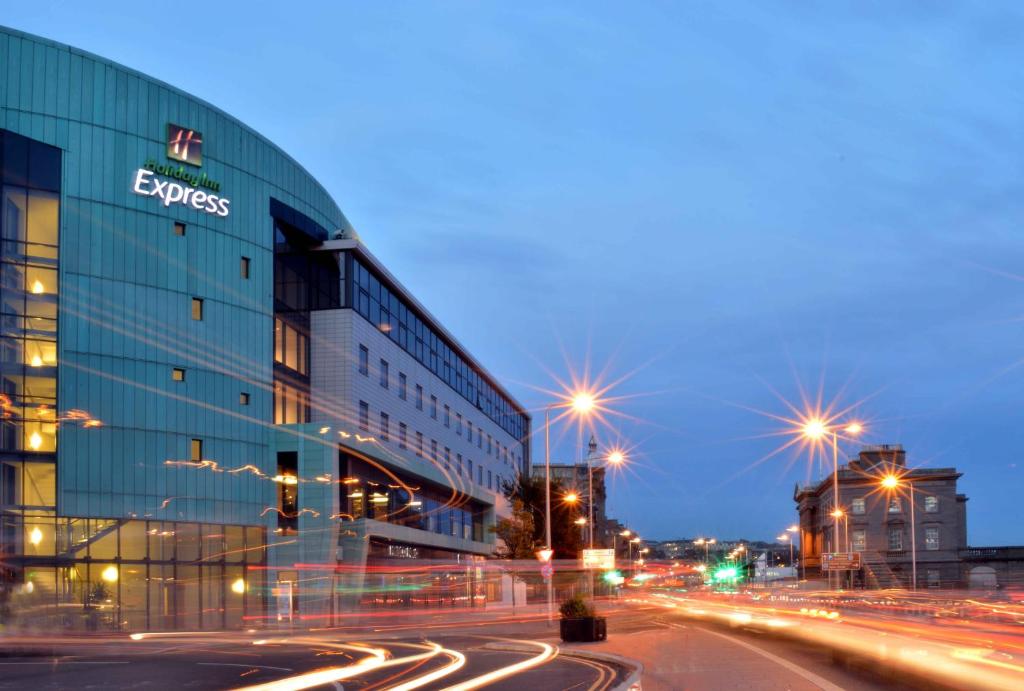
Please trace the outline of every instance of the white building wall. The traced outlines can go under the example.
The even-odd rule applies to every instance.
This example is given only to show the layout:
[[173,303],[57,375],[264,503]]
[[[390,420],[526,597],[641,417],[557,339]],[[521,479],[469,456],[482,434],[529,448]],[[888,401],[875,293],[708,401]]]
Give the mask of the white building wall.
[[[342,424],[358,432],[359,401],[369,404],[369,434],[380,438],[380,412],[389,415],[389,441],[383,443],[389,453],[404,458],[409,469],[423,468],[424,477],[436,477],[424,467],[430,464],[431,439],[438,443],[438,468],[444,472],[450,484],[496,507],[499,514],[507,513],[506,503],[500,495],[500,480],[513,478],[524,454],[523,445],[352,309],[312,312],[311,343],[312,421],[322,424]],[[368,374],[359,374],[359,345],[365,345],[369,351]],[[406,423],[408,432],[407,450],[399,449],[400,423]],[[388,361],[389,387],[381,386],[381,359]],[[416,432],[424,435],[424,459],[416,457]],[[399,373],[407,376],[407,395],[405,401],[400,398]],[[423,410],[416,408],[416,385],[423,386]],[[437,420],[431,417],[431,396],[437,396]],[[508,463],[497,451],[498,444],[510,450]],[[444,405],[450,407],[450,426],[445,426]],[[446,447],[451,455],[449,468],[445,469],[444,456]],[[462,433],[458,434],[457,415],[463,416]],[[487,435],[493,440],[491,454],[487,450]],[[473,437],[471,442],[467,430],[468,423],[473,425]],[[473,465],[473,478],[468,477],[469,460]],[[462,474],[458,469],[458,454],[462,456]],[[480,482],[479,467],[483,467],[483,483]],[[482,430],[483,442],[477,442]]]

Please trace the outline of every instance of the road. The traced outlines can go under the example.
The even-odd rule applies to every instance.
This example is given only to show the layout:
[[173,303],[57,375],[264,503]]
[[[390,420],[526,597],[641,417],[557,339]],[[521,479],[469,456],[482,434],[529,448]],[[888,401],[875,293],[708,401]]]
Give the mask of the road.
[[[943,671],[950,660],[976,673],[964,680],[950,675],[938,679],[958,688],[1024,688],[1018,667],[1009,658],[987,659],[976,652],[986,645],[1014,646],[1023,640],[1011,629],[997,628],[1001,635],[974,640],[975,657],[940,656],[934,636],[964,636],[960,629],[936,622],[896,625],[879,614],[810,616],[793,602],[788,609],[762,598],[644,591],[618,601],[601,603],[602,614],[609,618],[609,639],[597,644],[560,644],[556,629],[536,610],[515,616],[505,612],[459,616],[435,613],[411,617],[356,619],[348,627],[295,632],[145,634],[129,636],[0,639],[0,689],[220,689],[253,688],[279,691],[308,688],[377,690],[446,689],[450,691],[477,688],[540,691],[551,689],[598,691],[614,688],[626,678],[628,668],[615,662],[624,658],[642,663],[644,690],[733,688],[850,690],[936,688],[936,681],[923,678],[906,664]],[[860,642],[865,636],[891,656],[884,661],[870,655],[853,655],[839,644]]]

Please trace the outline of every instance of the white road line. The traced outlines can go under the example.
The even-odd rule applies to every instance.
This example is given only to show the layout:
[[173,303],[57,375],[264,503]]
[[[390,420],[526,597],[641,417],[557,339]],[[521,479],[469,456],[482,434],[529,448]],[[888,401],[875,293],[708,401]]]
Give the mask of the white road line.
[[770,660],[796,674],[825,691],[844,691],[843,687],[839,686],[816,674],[792,662],[744,641],[739,640],[731,636],[701,627],[695,627],[699,630],[724,639],[758,654]]

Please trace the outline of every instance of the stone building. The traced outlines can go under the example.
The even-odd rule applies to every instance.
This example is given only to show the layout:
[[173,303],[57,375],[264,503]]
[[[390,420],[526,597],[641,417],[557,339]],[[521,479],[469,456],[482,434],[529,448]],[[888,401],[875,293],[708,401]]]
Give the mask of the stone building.
[[[966,548],[966,496],[957,492],[957,482],[961,475],[955,468],[907,468],[905,451],[901,445],[882,445],[863,448],[857,457],[838,470],[838,502],[835,497],[832,473],[814,485],[795,488],[794,496],[800,516],[800,552],[805,578],[825,577],[821,570],[822,554],[832,552],[859,552],[863,567],[852,575],[851,585],[869,587],[909,587],[912,581],[913,565],[912,557],[916,545],[917,587],[951,587],[962,582],[960,551]],[[898,484],[887,489],[882,482],[887,477],[897,478]],[[837,519],[839,541],[834,540]]]

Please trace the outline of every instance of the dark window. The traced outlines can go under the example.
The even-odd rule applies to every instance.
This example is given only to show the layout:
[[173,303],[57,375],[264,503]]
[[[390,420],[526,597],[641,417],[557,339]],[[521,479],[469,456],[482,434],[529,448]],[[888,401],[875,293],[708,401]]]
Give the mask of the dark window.
[[423,390],[422,386],[417,384],[416,387],[416,408],[419,410],[423,410]]
[[444,405],[444,425],[446,428],[450,428],[451,419],[450,408],[448,405]]
[[380,441],[385,442],[389,440],[389,415],[381,411],[380,416]]
[[182,382],[185,380],[185,370],[182,368],[172,368],[171,377],[173,381]]
[[387,361],[381,358],[380,363],[380,386],[386,389],[389,388],[389,365]]
[[403,449],[407,449],[407,425],[403,422],[399,422],[399,448]]
[[191,306],[191,314],[192,320],[201,321],[203,318],[203,299],[194,297],[193,296]]
[[369,406],[367,402],[363,401],[359,401],[359,428],[364,431],[369,431]]
[[240,404],[245,406],[249,405],[250,401],[250,394],[246,392],[240,392]]
[[463,420],[461,414],[456,414],[456,434],[461,436],[463,431]]
[[437,404],[438,402],[436,396],[430,396],[431,401],[430,414],[431,418],[436,420],[438,411],[437,410]]
[[432,439],[431,442],[431,460],[435,462],[439,461],[438,450],[438,445],[437,441]]
[[457,473],[461,476],[463,473],[463,458],[462,454],[456,454],[456,465]]
[[359,373],[365,376],[368,376],[368,358],[369,354],[366,346],[360,345],[359,348]]
[[449,447],[444,447],[444,466],[446,470],[449,470],[450,468],[451,455]]
[[473,478],[473,462],[471,459],[467,459],[466,464],[467,462],[467,466],[468,476],[471,482]]
[[419,457],[423,457],[424,449],[424,438],[422,432],[416,431],[416,455]]
[[400,372],[399,375],[399,395],[400,399],[405,400],[407,399],[407,378],[405,374]]
[[175,222],[173,225],[174,234],[177,236],[184,236],[186,233],[186,224],[179,222]]
[[249,279],[250,275],[251,259],[248,257],[242,256],[240,262],[240,274],[241,278],[245,279]]

